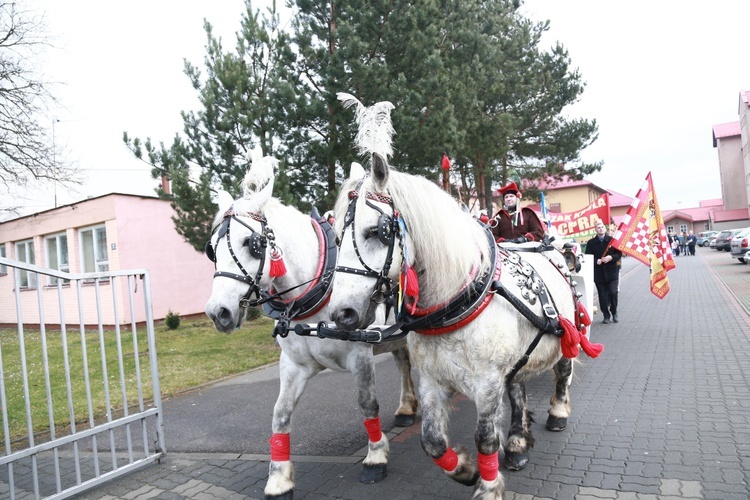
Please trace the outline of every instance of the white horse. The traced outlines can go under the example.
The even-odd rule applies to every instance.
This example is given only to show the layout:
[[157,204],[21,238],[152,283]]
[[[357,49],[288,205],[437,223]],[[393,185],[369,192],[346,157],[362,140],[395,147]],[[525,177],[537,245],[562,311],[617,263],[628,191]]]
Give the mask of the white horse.
[[[579,343],[591,356],[598,356],[599,346],[592,346],[580,332],[589,320],[571,287],[563,257],[557,251],[509,253],[497,249],[490,234],[439,187],[425,179],[393,171],[387,161],[389,149],[369,149],[372,171],[350,192],[340,192],[335,211],[337,230],[341,240],[332,296],[329,309],[338,328],[349,331],[365,328],[375,321],[376,304],[395,287],[399,289],[401,322],[406,330],[415,331],[407,337],[411,358],[420,372],[420,403],[422,407],[422,445],[427,454],[453,479],[467,485],[476,484],[474,498],[503,498],[504,484],[498,460],[501,437],[502,396],[509,378],[519,383],[555,366],[559,386],[569,384],[569,375],[558,373],[563,351],[569,359],[577,355]],[[452,394],[463,393],[476,403],[478,418],[475,435],[478,457],[476,464],[462,448],[450,448],[447,434]],[[567,391],[564,401],[553,395],[551,414],[568,416]],[[528,428],[528,413],[525,409],[513,417],[527,420],[518,425]],[[522,442],[506,443],[506,455],[514,447]],[[526,400],[521,385],[520,393],[510,397]],[[360,152],[369,153],[359,141]]]
[[226,192],[220,198],[220,209],[214,224],[214,232],[206,248],[207,254],[217,264],[211,296],[206,306],[206,313],[213,320],[217,330],[229,333],[240,326],[248,306],[264,303],[264,309],[277,319],[277,340],[282,350],[279,361],[280,388],[273,414],[269,476],[265,489],[266,498],[292,498],[295,484],[293,464],[290,459],[290,435],[293,411],[310,378],[325,369],[352,372],[357,386],[359,404],[368,434],[368,453],[363,463],[362,482],[370,483],[382,480],[386,475],[389,447],[385,434],[381,432],[375,388],[374,354],[391,351],[401,374],[401,399],[396,414],[396,425],[407,426],[414,422],[417,404],[411,377],[411,367],[404,339],[391,345],[373,347],[367,344],[320,339],[289,333],[295,322],[316,323],[328,318],[327,302],[330,292],[330,282],[337,251],[331,226],[324,219],[306,215],[272,197],[275,160],[255,150],[252,165],[244,181],[244,196],[234,201]]

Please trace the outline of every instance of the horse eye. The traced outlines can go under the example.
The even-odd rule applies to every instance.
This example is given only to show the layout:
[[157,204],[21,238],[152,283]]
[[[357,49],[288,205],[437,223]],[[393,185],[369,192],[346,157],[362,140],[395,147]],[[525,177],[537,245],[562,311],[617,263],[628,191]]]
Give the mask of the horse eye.
[[341,242],[341,238],[339,236],[335,236],[335,242],[336,246],[340,246]]
[[375,226],[366,230],[364,235],[364,239],[367,240],[377,236],[378,234],[378,228],[379,227]]

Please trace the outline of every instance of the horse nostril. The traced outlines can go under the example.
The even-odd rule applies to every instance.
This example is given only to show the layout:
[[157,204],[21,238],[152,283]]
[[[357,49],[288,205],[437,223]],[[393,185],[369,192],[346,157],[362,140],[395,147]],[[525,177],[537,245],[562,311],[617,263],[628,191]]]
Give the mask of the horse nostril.
[[207,307],[206,313],[213,322],[217,330],[227,333],[231,332],[235,327],[235,320],[231,310],[225,307],[221,307],[215,308]]
[[217,315],[217,318],[224,324],[232,320],[232,313],[227,308],[221,307]]
[[335,323],[338,328],[345,330],[355,330],[359,323],[359,316],[355,310],[351,308],[345,308],[345,309],[337,311],[332,314],[331,318]]

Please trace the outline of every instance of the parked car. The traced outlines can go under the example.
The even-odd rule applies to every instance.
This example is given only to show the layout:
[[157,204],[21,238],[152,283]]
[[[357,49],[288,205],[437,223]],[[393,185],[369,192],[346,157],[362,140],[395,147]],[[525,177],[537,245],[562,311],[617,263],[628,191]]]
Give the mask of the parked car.
[[709,243],[709,247],[715,249],[716,239],[718,235],[718,234],[711,237]]
[[742,262],[746,264],[749,264],[750,262],[750,249],[749,249],[738,259]]
[[[730,253],[732,258],[740,259],[750,248],[750,226],[737,232],[730,242]],[[741,262],[745,262],[741,260]]]
[[730,230],[724,230],[720,232],[717,236],[715,244],[715,249],[718,251],[730,251],[730,247],[731,241],[736,233],[743,229],[732,229]]
[[710,239],[716,235],[718,235],[719,231],[705,231],[699,233],[697,237],[697,246],[706,247],[710,246]]

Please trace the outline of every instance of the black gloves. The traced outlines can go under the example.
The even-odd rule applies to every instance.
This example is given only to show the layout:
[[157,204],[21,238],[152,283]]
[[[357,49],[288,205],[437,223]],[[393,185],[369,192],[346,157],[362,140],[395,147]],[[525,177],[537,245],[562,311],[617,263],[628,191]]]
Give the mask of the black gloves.
[[524,243],[528,241],[526,237],[524,236],[520,236],[516,238],[510,240],[510,242],[515,243]]

